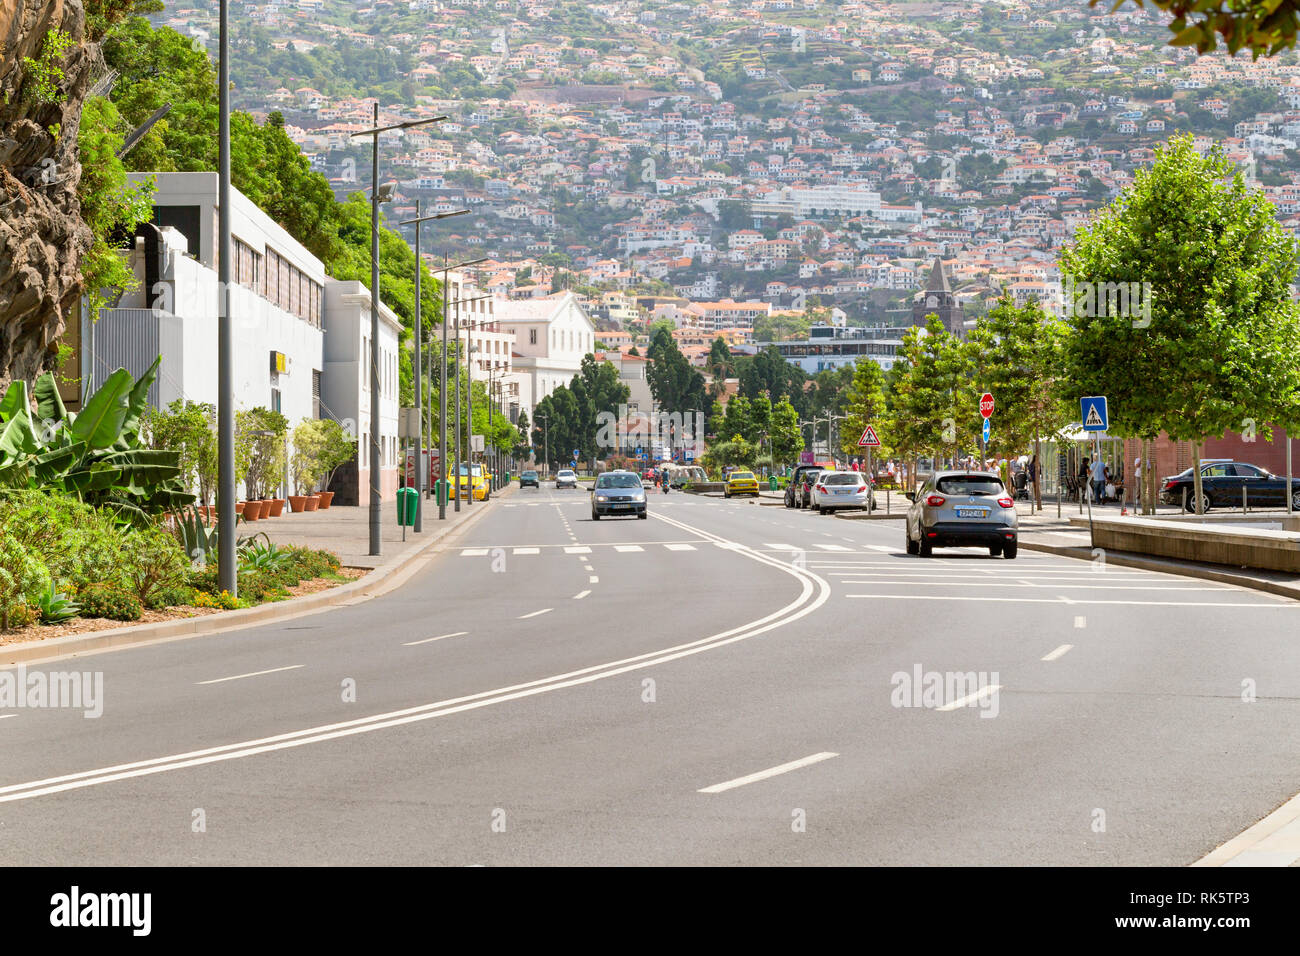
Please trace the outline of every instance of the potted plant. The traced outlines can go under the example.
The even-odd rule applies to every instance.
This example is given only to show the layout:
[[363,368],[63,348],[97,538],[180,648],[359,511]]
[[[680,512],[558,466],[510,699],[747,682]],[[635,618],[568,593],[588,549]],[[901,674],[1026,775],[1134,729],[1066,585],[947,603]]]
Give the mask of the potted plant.
[[237,412],[235,441],[236,451],[236,476],[244,481],[250,507],[246,508],[245,514],[249,521],[271,516],[272,492],[278,487],[285,468],[285,441],[288,423],[282,413],[261,407]]
[[[328,509],[335,493],[327,490],[338,468],[352,459],[355,453],[355,443],[338,422],[326,418],[302,421],[294,430],[295,464],[295,488],[301,496],[313,488],[320,488],[318,499],[319,507]],[[302,477],[298,478],[300,468]]]

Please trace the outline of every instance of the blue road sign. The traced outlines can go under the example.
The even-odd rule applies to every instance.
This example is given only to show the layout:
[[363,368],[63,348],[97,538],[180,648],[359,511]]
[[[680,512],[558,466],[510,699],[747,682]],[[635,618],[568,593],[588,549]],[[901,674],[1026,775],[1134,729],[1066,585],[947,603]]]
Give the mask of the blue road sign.
[[988,443],[991,432],[991,424],[990,419],[984,419],[982,429],[984,443]]
[[575,459],[571,461],[571,466],[572,468],[576,468],[577,464],[577,460]]
[[579,449],[575,449],[573,453],[573,457],[576,461],[581,455],[581,454]]
[[1109,419],[1107,398],[1103,396],[1088,396],[1080,399],[1082,429],[1086,432],[1103,432],[1108,430]]

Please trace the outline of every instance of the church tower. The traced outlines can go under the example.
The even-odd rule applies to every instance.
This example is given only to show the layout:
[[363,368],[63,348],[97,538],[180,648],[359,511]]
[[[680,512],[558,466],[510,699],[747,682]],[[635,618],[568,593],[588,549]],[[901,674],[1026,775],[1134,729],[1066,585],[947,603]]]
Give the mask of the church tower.
[[964,338],[965,329],[962,308],[952,291],[943,269],[941,260],[936,257],[924,291],[914,303],[912,311],[912,325],[924,326],[927,314],[936,314],[943,324],[946,330],[960,338]]

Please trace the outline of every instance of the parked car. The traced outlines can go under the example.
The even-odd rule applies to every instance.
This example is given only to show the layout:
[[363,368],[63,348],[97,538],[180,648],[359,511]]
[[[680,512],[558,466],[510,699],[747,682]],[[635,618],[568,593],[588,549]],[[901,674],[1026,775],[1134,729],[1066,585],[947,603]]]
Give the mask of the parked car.
[[790,508],[800,507],[798,492],[799,487],[806,472],[810,470],[821,470],[821,466],[815,465],[802,464],[795,467],[785,489],[784,500],[785,507]]
[[727,476],[724,488],[724,498],[729,498],[738,495],[751,495],[755,497],[759,497],[759,487],[758,480],[752,472],[746,471],[734,471]]
[[575,472],[570,469],[561,469],[556,474],[556,479],[555,486],[557,489],[566,488],[578,489],[578,480]]
[[520,488],[529,487],[534,487],[540,489],[540,482],[538,474],[535,470],[529,470],[521,473],[520,478]]
[[987,546],[991,555],[1015,559],[1018,548],[1018,517],[1013,499],[1002,483],[999,475],[987,472],[961,471],[937,471],[926,478],[917,491],[905,493],[911,503],[905,521],[906,549],[908,553],[929,557],[934,547]]
[[821,514],[825,514],[830,511],[847,508],[867,509],[874,506],[871,492],[864,473],[851,471],[825,472],[820,473],[812,486],[811,495],[811,506]]
[[801,475],[795,491],[795,507],[802,509],[810,507],[811,502],[812,486],[825,469],[819,468],[810,468]]
[[635,516],[640,519],[647,519],[647,498],[640,477],[632,471],[613,471],[599,474],[594,482],[591,494],[591,516],[593,521],[598,521],[602,516],[613,515]]
[[452,499],[458,498],[465,499],[471,495],[475,500],[484,501],[490,499],[490,487],[482,465],[465,463],[458,466],[454,483],[450,490]]
[[[1202,512],[1207,512],[1213,507],[1240,507],[1244,488],[1248,505],[1285,507],[1287,481],[1285,476],[1278,476],[1259,466],[1243,462],[1219,460],[1201,463],[1202,497]],[[1185,488],[1187,512],[1195,512],[1194,478],[1191,467],[1180,473],[1163,479],[1160,495],[1165,504],[1182,505]],[[1291,484],[1291,496],[1294,508],[1300,511],[1300,477],[1294,477]]]

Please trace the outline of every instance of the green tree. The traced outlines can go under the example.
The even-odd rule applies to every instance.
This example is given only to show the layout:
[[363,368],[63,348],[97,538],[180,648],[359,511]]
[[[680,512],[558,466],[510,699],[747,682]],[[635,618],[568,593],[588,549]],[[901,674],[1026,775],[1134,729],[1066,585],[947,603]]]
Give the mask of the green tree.
[[150,410],[145,414],[142,424],[151,447],[157,449],[170,449],[178,452],[182,480],[186,488],[193,489],[197,486],[199,503],[206,506],[215,494],[218,472],[218,452],[215,427],[217,409],[211,404],[178,399],[169,404],[164,411]]
[[[1010,298],[1005,297],[974,327],[965,345],[975,377],[976,391],[989,391],[997,402],[988,449],[994,453],[1015,456],[1033,446],[1034,454],[1041,454],[1040,438],[1057,436],[1072,420],[1072,406],[1063,399],[1057,381],[1061,370],[1064,329],[1059,321],[1046,315],[1036,302],[1018,308]],[[1037,481],[1034,490],[1036,507],[1041,507],[1041,490]]]
[[774,462],[793,462],[804,447],[804,442],[797,411],[785,396],[772,409],[769,437],[771,453]]
[[973,419],[978,419],[968,375],[962,380],[962,363],[959,344],[935,315],[929,315],[926,327],[911,327],[903,335],[900,356],[888,376],[887,413],[884,425],[891,447],[902,456],[911,458],[947,452],[955,457],[963,445],[968,449],[974,446]]
[[[1201,55],[1216,50],[1221,37],[1231,55],[1245,48],[1257,58],[1262,55],[1271,56],[1285,49],[1294,48],[1297,30],[1297,14],[1300,6],[1293,0],[1172,0],[1150,0],[1151,5],[1173,16],[1167,27],[1174,35],[1169,41],[1170,46],[1194,46]],[[1101,0],[1089,0],[1089,6],[1096,7]],[[1144,0],[1133,0],[1137,6],[1144,7]]]
[[684,357],[671,334],[671,323],[653,325],[648,354],[650,363],[647,372],[648,385],[662,412],[683,413],[699,410],[707,415],[709,408],[703,377]]
[[846,455],[855,456],[864,452],[857,442],[868,425],[875,426],[879,437],[886,410],[886,400],[884,388],[884,374],[879,364],[869,357],[857,361],[853,368],[853,376],[848,392],[848,404],[847,415],[841,430],[841,449]]
[[[1217,148],[1204,157],[1195,152],[1190,135],[1172,139],[1158,151],[1153,167],[1138,172],[1133,183],[1062,252],[1062,272],[1072,295],[1061,392],[1070,401],[1089,394],[1109,397],[1111,432],[1152,441],[1163,429],[1172,439],[1194,442],[1196,506],[1201,507],[1199,456],[1202,439],[1253,425],[1270,438],[1269,422],[1295,425],[1300,398],[1300,312],[1289,291],[1297,271],[1297,243],[1278,222],[1270,199],[1248,185]],[[1117,295],[1095,293],[1114,282],[1147,284],[1140,311]]]

